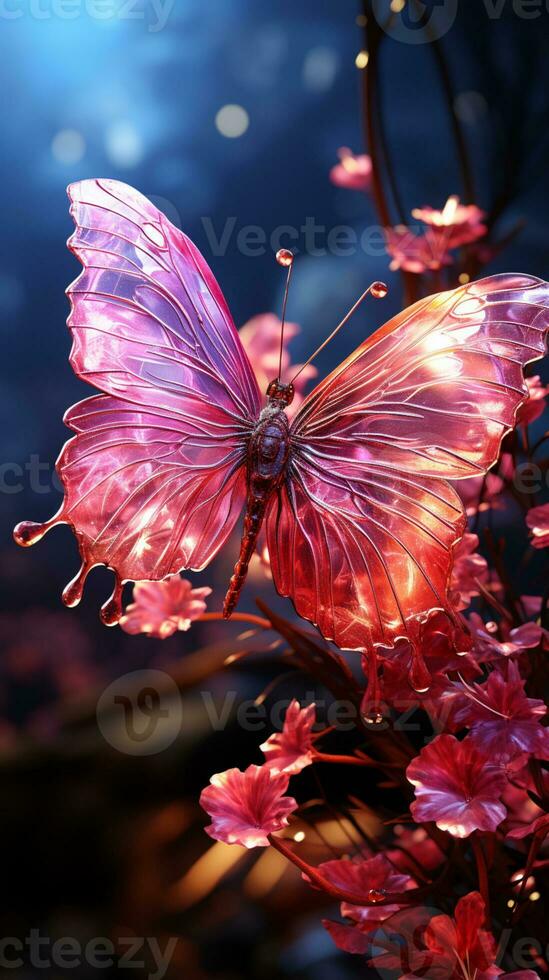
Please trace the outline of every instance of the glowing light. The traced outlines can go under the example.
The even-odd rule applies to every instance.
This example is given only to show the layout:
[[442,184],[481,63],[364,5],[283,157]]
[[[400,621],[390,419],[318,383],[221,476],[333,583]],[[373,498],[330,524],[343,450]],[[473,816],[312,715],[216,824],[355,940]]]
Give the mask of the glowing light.
[[365,50],[361,50],[357,55],[355,59],[355,64],[358,69],[365,69],[368,63],[369,59],[369,53]]
[[538,901],[541,897],[541,895],[539,891],[533,891],[529,896],[529,900],[533,902]]
[[299,843],[303,841],[305,838],[305,832],[301,831],[299,831],[294,834],[294,841]]
[[393,13],[400,13],[404,9],[405,5],[405,0],[391,0],[390,8]]
[[139,164],[144,156],[144,149],[142,139],[139,133],[132,123],[126,120],[121,120],[108,127],[105,136],[105,143],[106,151],[110,159],[115,165],[125,168],[130,168]]
[[250,121],[248,113],[242,106],[235,104],[227,104],[218,111],[215,118],[215,124],[220,134],[227,138],[239,138],[247,131]]
[[507,903],[507,907],[511,909],[514,908],[515,904],[515,902],[513,899],[509,899]]
[[458,279],[459,283],[463,285],[468,283],[470,281],[470,277],[468,273],[464,272],[459,275]]
[[79,131],[72,129],[65,129],[58,132],[53,139],[51,146],[51,150],[54,157],[58,162],[66,165],[70,165],[79,162],[83,157],[85,153],[86,147],[84,139],[82,135]]

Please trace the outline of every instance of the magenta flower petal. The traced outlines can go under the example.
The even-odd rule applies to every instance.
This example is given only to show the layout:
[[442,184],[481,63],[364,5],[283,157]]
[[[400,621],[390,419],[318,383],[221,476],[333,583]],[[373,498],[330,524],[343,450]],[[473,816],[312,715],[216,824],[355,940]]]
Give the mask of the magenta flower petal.
[[289,775],[294,775],[313,762],[312,747],[312,731],[316,718],[316,707],[314,703],[301,709],[298,701],[294,699],[287,708],[282,732],[278,732],[272,735],[260,747],[266,758],[266,764],[274,772],[283,772]]
[[408,766],[407,777],[414,786],[416,799],[410,809],[416,822],[434,821],[440,829],[447,831],[457,837],[467,837],[475,830],[494,831],[506,816],[506,809],[500,798],[506,784],[505,773],[491,764],[489,758],[481,752],[469,738],[461,742],[452,735],[444,734],[433,739]]
[[484,236],[487,231],[487,226],[483,222],[486,213],[475,205],[461,205],[458,197],[452,194],[441,211],[428,206],[413,209],[412,216],[430,228],[432,232],[440,237],[446,249],[453,249],[473,242]]
[[460,599],[457,609],[466,609],[470,604],[473,597],[479,595],[479,588],[478,583],[488,584],[489,574],[488,565],[486,559],[476,552],[479,546],[479,539],[477,535],[472,533],[465,533],[459,544],[455,547],[453,556],[454,560],[451,582],[451,588],[459,593]]
[[269,845],[268,835],[280,830],[288,825],[288,816],[298,807],[295,799],[284,795],[288,785],[288,777],[283,774],[275,773],[266,766],[251,765],[243,772],[236,768],[212,775],[210,785],[203,790],[200,797],[200,805],[212,818],[212,823],[205,828],[207,833],[216,840],[231,844],[239,844],[249,848]]
[[525,682],[521,677],[516,663],[509,661],[506,678],[501,670],[492,670],[484,684],[474,684],[462,688],[463,698],[454,715],[454,720],[470,728],[470,737],[483,751],[493,759],[508,761],[524,753],[533,754],[544,749],[545,730],[539,721],[547,713],[544,700],[528,698],[524,690]]

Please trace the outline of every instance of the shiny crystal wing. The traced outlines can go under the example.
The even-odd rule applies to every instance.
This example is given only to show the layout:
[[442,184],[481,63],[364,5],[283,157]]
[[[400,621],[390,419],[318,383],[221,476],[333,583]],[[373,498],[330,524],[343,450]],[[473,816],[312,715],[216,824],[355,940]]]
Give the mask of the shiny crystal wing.
[[463,478],[484,472],[497,458],[502,437],[514,424],[517,410],[527,396],[523,365],[543,354],[549,318],[549,286],[533,277],[496,276],[422,300],[389,322],[361,346],[307,398],[292,425],[292,460],[287,483],[268,515],[267,536],[275,583],[282,594],[291,596],[299,613],[317,624],[324,636],[347,648],[362,648],[371,644],[392,645],[399,637],[416,638],[419,624],[431,609],[449,607],[448,590],[453,547],[466,527],[461,502],[446,480]]
[[83,578],[93,564],[104,563],[114,570],[118,580],[158,579],[184,568],[201,569],[211,560],[231,532],[245,499],[245,460],[249,435],[260,409],[260,395],[254,375],[216,280],[196,248],[152,203],[127,185],[108,180],[87,180],[68,188],[76,229],[68,245],[84,266],[81,275],[67,290],[72,306],[68,322],[74,340],[70,360],[77,375],[104,392],[73,407],[64,420],[77,435],[66,444],[57,464],[66,495],[61,512],[43,528],[23,523],[15,532],[21,544],[34,543],[49,526],[62,521],[73,525],[83,561],[81,576],[64,597],[70,604],[78,599]]

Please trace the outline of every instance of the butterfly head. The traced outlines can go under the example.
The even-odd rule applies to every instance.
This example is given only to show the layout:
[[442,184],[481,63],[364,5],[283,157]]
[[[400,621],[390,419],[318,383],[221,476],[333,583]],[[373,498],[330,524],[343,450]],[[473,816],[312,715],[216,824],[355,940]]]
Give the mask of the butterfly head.
[[266,393],[270,403],[283,406],[284,407],[288,405],[293,401],[294,395],[294,387],[292,383],[286,384],[281,383],[277,378],[269,383]]

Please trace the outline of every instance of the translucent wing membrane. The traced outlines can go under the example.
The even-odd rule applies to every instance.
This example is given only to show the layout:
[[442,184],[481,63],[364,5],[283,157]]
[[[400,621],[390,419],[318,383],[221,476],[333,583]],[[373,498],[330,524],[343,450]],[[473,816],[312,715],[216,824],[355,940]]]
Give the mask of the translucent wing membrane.
[[245,500],[245,460],[249,434],[260,409],[260,395],[255,378],[216,280],[196,248],[143,195],[116,181],[89,180],[70,186],[69,193],[76,229],[68,244],[85,268],[68,290],[72,308],[68,322],[73,338],[71,362],[76,374],[104,392],[73,407],[64,419],[77,435],[65,445],[57,465],[66,492],[61,513],[44,526],[24,522],[15,532],[20,544],[33,544],[53,523],[70,523],[75,531],[83,562],[81,572],[63,596],[70,605],[78,601],[88,569],[99,562],[112,568],[118,576],[114,599],[104,617],[115,622],[119,612],[120,583],[127,579],[157,579],[187,567],[199,569],[208,563],[229,535]]
[[416,642],[422,622],[433,608],[450,608],[448,593],[452,548],[464,532],[465,520],[460,499],[446,481],[484,472],[497,458],[502,437],[514,425],[517,409],[527,396],[522,367],[544,353],[548,322],[549,286],[535,278],[514,276],[497,276],[422,300],[396,317],[364,343],[305,400],[292,425],[292,465],[286,486],[269,512],[267,533],[275,583],[282,594],[291,596],[298,612],[318,625],[324,636],[347,648],[392,645],[401,636]]

